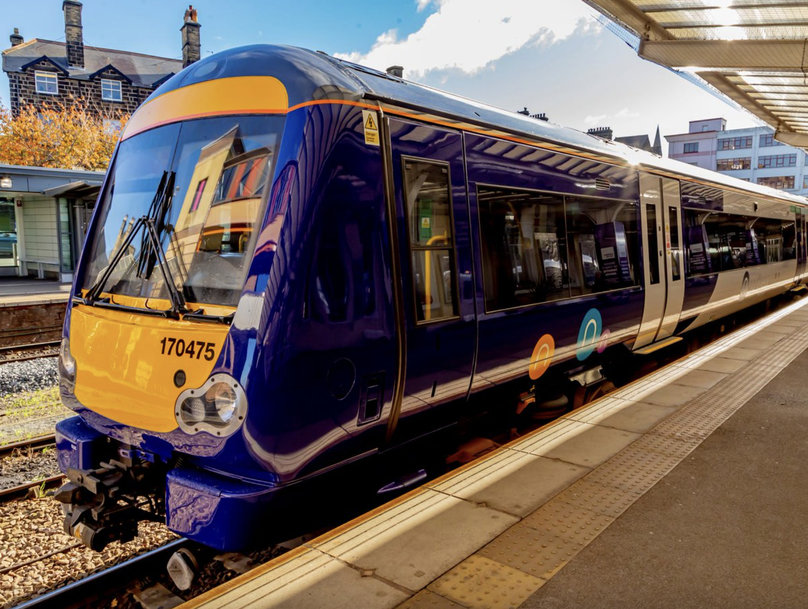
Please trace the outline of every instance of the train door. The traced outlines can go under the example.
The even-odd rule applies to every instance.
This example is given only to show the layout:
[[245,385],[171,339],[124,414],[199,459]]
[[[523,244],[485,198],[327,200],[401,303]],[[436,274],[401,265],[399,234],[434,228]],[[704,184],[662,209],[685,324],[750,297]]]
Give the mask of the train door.
[[675,329],[682,309],[684,294],[681,213],[679,183],[675,180],[642,173],[640,177],[640,190],[644,272],[645,300],[642,321],[634,346],[634,350],[670,337]]
[[402,428],[408,415],[428,409],[437,404],[467,396],[469,389],[477,339],[472,276],[472,264],[468,205],[461,133],[390,117],[387,124],[391,149],[390,167],[392,172],[395,213],[403,289],[403,305],[406,375],[400,401],[394,405],[388,435],[397,427]]

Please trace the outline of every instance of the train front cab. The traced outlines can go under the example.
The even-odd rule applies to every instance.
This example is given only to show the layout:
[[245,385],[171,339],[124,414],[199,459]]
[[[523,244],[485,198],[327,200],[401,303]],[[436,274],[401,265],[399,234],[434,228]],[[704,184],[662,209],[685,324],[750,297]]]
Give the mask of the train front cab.
[[[62,398],[80,415],[58,425],[59,464],[72,480],[58,494],[66,506],[66,529],[94,547],[133,536],[138,518],[165,518],[170,529],[219,549],[239,549],[288,530],[280,515],[322,510],[306,503],[308,484],[296,483],[375,453],[385,440],[396,374],[396,331],[389,280],[391,247],[380,146],[365,142],[362,109],[351,102],[305,102],[290,110],[286,90],[275,77],[252,76],[203,81],[169,90],[146,103],[133,118],[113,161],[85,250],[64,332]],[[222,114],[218,106],[236,85],[239,95],[227,97],[233,114]],[[243,66],[252,70],[255,52],[247,50]],[[192,69],[205,72],[205,61]]]

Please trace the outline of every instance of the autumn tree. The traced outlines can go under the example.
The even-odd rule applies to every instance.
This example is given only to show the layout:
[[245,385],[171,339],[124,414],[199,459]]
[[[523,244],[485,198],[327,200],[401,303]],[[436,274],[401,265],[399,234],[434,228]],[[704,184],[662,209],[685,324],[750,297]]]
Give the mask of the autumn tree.
[[106,170],[115,146],[128,115],[102,117],[87,105],[75,104],[68,106],[53,105],[38,109],[30,105],[23,107],[16,117],[5,107],[0,107],[0,163],[15,165],[91,170]]

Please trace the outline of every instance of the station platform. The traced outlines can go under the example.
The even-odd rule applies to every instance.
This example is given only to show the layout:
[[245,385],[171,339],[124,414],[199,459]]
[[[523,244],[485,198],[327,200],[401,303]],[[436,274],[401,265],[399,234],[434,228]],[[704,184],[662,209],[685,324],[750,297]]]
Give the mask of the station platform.
[[14,277],[0,277],[0,308],[36,304],[66,303],[69,298],[71,287],[70,283],[63,283],[53,280],[34,279]]
[[804,298],[479,459],[311,541],[187,603],[182,608],[442,608],[559,608],[804,607],[808,602],[808,547],[804,520],[808,509],[808,352],[808,299]]

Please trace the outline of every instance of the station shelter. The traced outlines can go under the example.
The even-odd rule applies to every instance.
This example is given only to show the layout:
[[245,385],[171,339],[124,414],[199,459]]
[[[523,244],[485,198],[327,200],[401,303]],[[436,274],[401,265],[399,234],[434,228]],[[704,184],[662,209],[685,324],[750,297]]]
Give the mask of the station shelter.
[[0,164],[0,276],[35,277],[66,283],[71,281],[93,209],[103,181],[104,172],[17,166]]

